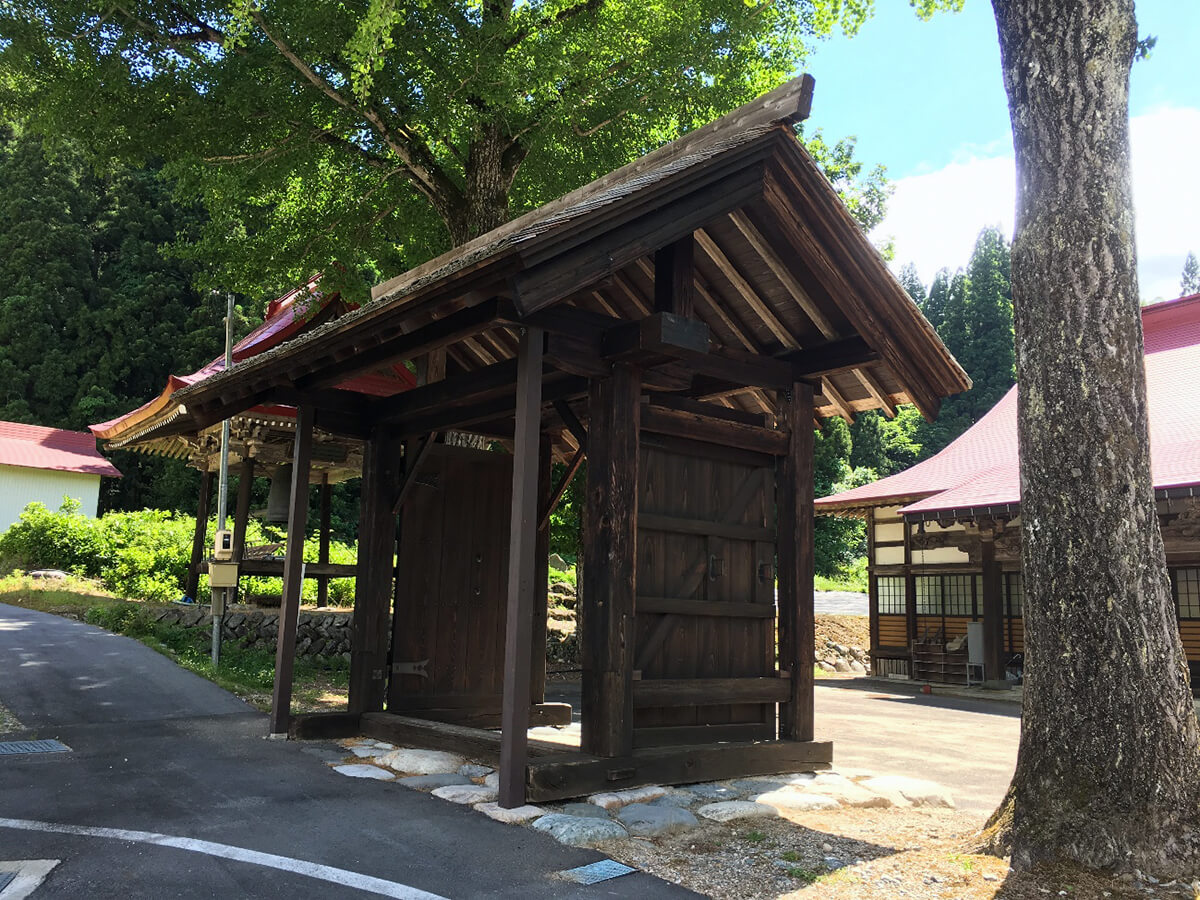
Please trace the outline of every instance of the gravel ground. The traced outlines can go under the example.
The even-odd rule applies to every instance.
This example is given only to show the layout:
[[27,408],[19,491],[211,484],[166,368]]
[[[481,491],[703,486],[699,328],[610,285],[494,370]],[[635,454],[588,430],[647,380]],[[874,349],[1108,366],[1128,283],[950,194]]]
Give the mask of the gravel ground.
[[2,705],[0,705],[0,735],[12,733],[22,730],[22,725],[11,712]]
[[983,819],[950,809],[844,809],[825,812],[796,814],[734,825],[708,825],[683,835],[653,841],[638,839],[611,843],[603,848],[611,857],[719,900],[755,900],[759,898],[794,897],[806,900],[972,900],[1042,900],[1047,897],[1099,898],[1191,898],[1200,896],[1190,885],[1139,883],[1074,871],[1043,871],[1033,874],[1011,874],[1005,860],[969,852]]

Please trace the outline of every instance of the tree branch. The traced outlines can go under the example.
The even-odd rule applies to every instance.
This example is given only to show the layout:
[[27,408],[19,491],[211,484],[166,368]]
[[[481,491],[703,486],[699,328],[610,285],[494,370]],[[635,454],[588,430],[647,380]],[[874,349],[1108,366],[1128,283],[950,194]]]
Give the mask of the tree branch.
[[552,26],[561,24],[583,13],[597,10],[604,4],[605,0],[585,0],[580,3],[560,10],[552,16],[543,17],[536,22],[532,22],[516,30],[505,43],[503,49],[506,54],[533,33]]

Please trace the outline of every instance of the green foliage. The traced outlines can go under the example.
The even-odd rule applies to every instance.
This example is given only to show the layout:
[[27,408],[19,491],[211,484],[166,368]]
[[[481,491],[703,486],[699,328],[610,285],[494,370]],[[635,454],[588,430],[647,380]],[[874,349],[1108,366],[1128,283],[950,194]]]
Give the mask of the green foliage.
[[[119,597],[162,602],[178,599],[184,587],[195,526],[194,517],[158,510],[110,513],[96,520],[68,507],[53,513],[38,503],[32,503],[0,538],[0,573],[18,569],[59,568],[78,576],[96,579]],[[278,598],[282,592],[282,578],[242,578],[242,596],[250,602],[260,598]],[[350,605],[353,599],[354,578],[331,579],[329,591],[331,605]],[[253,520],[247,527],[247,545],[276,543],[279,535]],[[355,561],[355,547],[334,541],[330,547],[330,562],[349,564]],[[307,562],[318,561],[319,543],[311,537],[305,542],[304,557]],[[302,601],[315,602],[317,582],[306,578],[302,588]],[[211,545],[215,531],[215,520],[209,520],[207,544]],[[207,594],[206,576],[201,578],[200,594]]]
[[1181,274],[1180,287],[1180,295],[1185,296],[1200,293],[1200,264],[1194,252],[1189,251],[1186,257]]
[[[404,5],[385,0],[336,5],[280,0],[231,4],[203,0],[185,7],[142,0],[102,10],[89,0],[67,0],[49,5],[16,0],[0,8],[0,112],[43,134],[76,138],[97,157],[141,164],[164,159],[179,197],[203,205],[208,215],[198,228],[174,236],[180,253],[215,265],[196,273],[203,284],[255,294],[282,289],[337,261],[343,291],[364,298],[369,286],[594,178],[772,88],[797,70],[811,41],[839,29],[852,34],[872,11],[870,0],[683,0],[533,0],[527,3]],[[852,141],[827,146],[834,182],[838,168],[859,185],[843,192],[864,222],[879,219],[883,197],[851,161]],[[918,14],[959,6],[959,0],[916,0]]]

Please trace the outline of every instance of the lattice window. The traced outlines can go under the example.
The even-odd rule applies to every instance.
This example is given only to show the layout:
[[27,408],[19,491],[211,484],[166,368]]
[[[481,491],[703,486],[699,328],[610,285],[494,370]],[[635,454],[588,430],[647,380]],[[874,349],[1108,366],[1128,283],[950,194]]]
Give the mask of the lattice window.
[[1021,572],[1009,572],[1004,574],[1006,616],[1012,617],[1021,617],[1023,608],[1023,581]]
[[1195,619],[1200,618],[1200,568],[1180,568],[1174,570],[1173,582],[1180,619]]
[[876,576],[876,591],[878,607],[878,613],[886,615],[902,615],[906,613],[905,578],[901,576]]
[[943,615],[942,602],[941,576],[919,576],[915,578],[916,584],[916,610],[918,615]]
[[968,575],[942,575],[945,616],[964,616],[969,617],[973,615],[972,576]]

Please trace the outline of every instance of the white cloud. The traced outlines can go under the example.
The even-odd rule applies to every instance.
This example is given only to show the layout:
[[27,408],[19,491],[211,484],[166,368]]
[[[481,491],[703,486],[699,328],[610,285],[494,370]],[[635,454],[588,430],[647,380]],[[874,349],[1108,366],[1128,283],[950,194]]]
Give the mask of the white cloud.
[[[871,234],[876,241],[894,240],[896,268],[912,261],[927,284],[938,268],[965,266],[980,228],[995,224],[1011,237],[1015,206],[1014,165],[1011,153],[982,156],[966,152],[955,162],[939,170],[897,180],[887,219]],[[1183,259],[1189,250],[1200,254],[1200,168],[1196,163],[1200,139],[1200,109],[1167,107],[1131,119],[1132,160],[1141,294],[1147,300],[1177,296]]]

